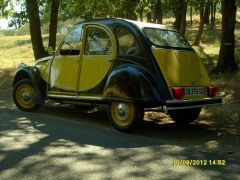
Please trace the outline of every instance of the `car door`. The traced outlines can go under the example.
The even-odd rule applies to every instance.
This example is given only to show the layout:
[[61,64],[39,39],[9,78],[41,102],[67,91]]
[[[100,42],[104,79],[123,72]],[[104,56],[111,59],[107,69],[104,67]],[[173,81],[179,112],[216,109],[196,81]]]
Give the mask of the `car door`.
[[59,94],[72,95],[76,95],[77,85],[79,74],[79,73],[80,51],[82,35],[82,27],[81,25],[77,25],[67,34],[58,49],[56,53],[56,55],[52,61],[51,66],[49,78],[49,81],[48,94]]
[[83,94],[85,95],[88,94],[99,96],[101,91],[101,88],[106,81],[107,76],[111,68],[112,60],[114,59],[116,50],[115,44],[116,44],[113,36],[109,30],[105,27],[97,25],[87,25],[84,27],[83,50],[81,58],[81,63],[80,78],[78,90],[80,95]]

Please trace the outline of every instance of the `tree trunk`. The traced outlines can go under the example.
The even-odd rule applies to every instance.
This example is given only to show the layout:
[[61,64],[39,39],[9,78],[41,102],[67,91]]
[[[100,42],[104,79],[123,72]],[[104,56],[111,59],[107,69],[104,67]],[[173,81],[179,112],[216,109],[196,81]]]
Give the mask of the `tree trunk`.
[[192,18],[193,12],[193,8],[191,4],[190,11],[190,23],[192,26],[193,22],[193,16]]
[[147,22],[151,23],[152,22],[151,13],[152,12],[148,13],[147,14]]
[[200,3],[200,11],[199,9],[200,13],[200,19],[199,28],[197,34],[197,35],[193,44],[195,46],[199,46],[202,34],[204,27],[204,18],[205,20],[204,15],[204,4],[203,0],[202,0],[198,3]]
[[127,12],[126,17],[126,19],[135,20],[137,20],[137,16],[136,13],[132,12]]
[[175,20],[174,24],[175,28],[179,31],[181,31],[185,33],[186,23],[186,18],[187,4],[185,0],[175,0],[174,3],[175,1],[174,8]]
[[42,57],[48,56],[48,54],[45,50],[43,45],[41,33],[40,24],[39,12],[38,5],[38,0],[26,0],[26,7],[29,19],[30,31],[32,46],[34,54],[35,59],[38,59]]
[[186,18],[187,8],[187,4],[185,0],[182,5],[182,9],[181,20],[180,33],[184,36],[185,35],[186,27]]
[[156,21],[158,24],[162,24],[163,15],[162,4],[161,0],[157,0],[156,5]]
[[223,72],[231,72],[237,69],[237,64],[235,60],[235,53],[234,55],[235,47],[235,37],[234,33],[236,21],[236,1],[234,0],[222,0],[222,29],[221,40],[221,44],[218,62],[215,71],[216,73]]
[[140,21],[143,21],[143,9],[140,9],[139,13],[140,19]]
[[175,7],[174,8],[175,22],[174,23],[175,29],[180,30],[181,26],[182,15],[181,11],[182,1],[184,0],[180,0],[177,4],[177,1],[174,5]]
[[205,24],[209,24],[210,20],[209,21],[210,11],[210,0],[207,0],[206,3],[205,7],[205,11],[204,14],[205,12],[204,18],[205,16],[204,22]]
[[214,25],[212,24],[214,24],[213,17],[214,10],[214,6],[213,2],[211,2],[210,7],[210,14],[211,24],[211,28],[212,30]]
[[129,19],[133,20],[137,20],[137,14],[135,13],[135,9],[137,5],[139,2],[139,0],[131,0],[127,1],[125,9],[126,9],[126,18]]
[[58,12],[60,3],[59,0],[52,0],[51,9],[50,21],[49,30],[49,42],[48,49],[51,50],[49,49],[55,50],[56,48],[56,40],[57,28],[58,16]]
[[213,29],[215,25],[216,11],[217,2],[213,2],[215,3],[212,3],[211,10],[211,29]]

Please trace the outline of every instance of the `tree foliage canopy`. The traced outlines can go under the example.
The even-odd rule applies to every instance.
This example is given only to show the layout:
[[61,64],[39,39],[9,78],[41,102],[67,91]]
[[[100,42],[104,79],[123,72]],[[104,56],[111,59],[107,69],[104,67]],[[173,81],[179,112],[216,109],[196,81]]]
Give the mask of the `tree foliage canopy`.
[[13,12],[13,2],[10,0],[0,0],[0,18],[5,18],[12,14]]

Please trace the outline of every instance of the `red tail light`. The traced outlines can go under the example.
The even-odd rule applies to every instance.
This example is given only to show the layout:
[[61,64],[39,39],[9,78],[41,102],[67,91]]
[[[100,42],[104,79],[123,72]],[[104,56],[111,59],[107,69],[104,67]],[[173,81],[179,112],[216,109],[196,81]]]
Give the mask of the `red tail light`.
[[208,96],[213,97],[215,97],[217,94],[217,87],[210,87],[212,86],[208,87]]
[[183,98],[185,94],[184,93],[184,88],[180,87],[176,87],[172,88],[172,91],[174,98],[179,99]]

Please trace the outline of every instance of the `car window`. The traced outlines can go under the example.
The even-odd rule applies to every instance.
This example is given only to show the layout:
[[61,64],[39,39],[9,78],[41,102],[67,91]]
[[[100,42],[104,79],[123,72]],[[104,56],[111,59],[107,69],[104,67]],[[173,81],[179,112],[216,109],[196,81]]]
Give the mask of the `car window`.
[[191,47],[188,42],[184,39],[184,37],[179,34],[180,33],[174,31],[166,30],[155,28],[144,28],[143,30],[144,32],[152,43],[157,46],[177,47],[182,48],[191,48]]
[[118,55],[123,56],[142,56],[142,52],[141,51],[140,46],[134,35],[129,31],[126,29],[122,27],[119,27],[116,31],[116,33],[118,41],[119,46],[118,49]]
[[86,40],[85,49],[84,53],[87,55],[110,55],[112,52],[112,44],[111,39],[108,33],[104,30],[100,28],[96,27],[89,27],[87,30]]
[[78,25],[69,32],[64,39],[64,42],[60,50],[60,54],[63,55],[79,55],[80,53],[80,45],[82,38],[82,26],[80,25]]

